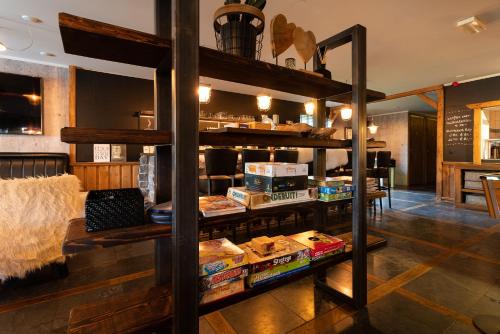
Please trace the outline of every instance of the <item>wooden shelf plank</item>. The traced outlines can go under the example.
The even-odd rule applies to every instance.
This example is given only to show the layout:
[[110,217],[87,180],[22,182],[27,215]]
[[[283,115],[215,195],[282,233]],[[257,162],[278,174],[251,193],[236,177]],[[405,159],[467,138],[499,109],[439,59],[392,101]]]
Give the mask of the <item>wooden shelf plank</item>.
[[[59,13],[59,25],[65,53],[154,68],[161,66],[170,69],[171,57],[171,41],[154,35],[96,21],[64,13]],[[208,48],[200,47],[199,52],[199,74],[202,76],[256,86],[303,96],[318,98],[326,98],[347,104],[351,99],[352,85],[316,76],[303,71],[295,70],[265,62],[232,55]],[[373,101],[383,99],[385,94],[367,89],[367,101]]]
[[262,146],[285,147],[298,147],[321,148],[345,148],[347,143],[346,141],[340,140],[328,140],[294,136],[277,136],[271,135],[249,134],[218,133],[202,131],[199,138],[200,145],[225,146],[239,146],[243,145]]
[[482,194],[484,194],[484,190],[478,189],[470,189],[464,188],[460,191],[467,193]]
[[164,58],[170,60],[171,54],[171,41],[160,38],[154,35],[105,23],[76,16],[64,13],[59,13],[59,26],[63,44],[66,53],[99,59],[153,68],[157,68]]
[[88,233],[85,229],[85,219],[75,219],[70,221],[63,244],[62,251],[64,255],[74,254],[84,251],[100,248],[104,248],[131,243],[171,236],[171,225],[149,224],[126,228],[114,229],[104,231]]
[[68,333],[75,334],[133,333],[143,333],[160,332],[168,328],[171,317],[172,317],[171,296],[169,289],[162,287],[156,287],[146,290],[140,290],[129,293],[107,298],[105,300],[83,305],[76,307],[71,310],[68,324]]
[[61,141],[64,142],[74,144],[96,144],[100,143],[105,144],[131,144],[154,145],[158,145],[171,144],[171,133],[167,131],[149,130],[116,129],[105,129],[66,127],[61,129]]
[[[352,141],[350,140],[326,139],[320,139],[296,136],[281,136],[261,134],[229,133],[231,132],[216,133],[208,131],[201,131],[199,139],[201,145],[224,146],[240,146],[245,145],[260,146],[283,147],[323,148],[331,149],[340,148],[350,148]],[[367,148],[382,148],[386,147],[386,143],[382,141],[367,141]]]
[[[336,236],[346,241],[346,252],[331,257],[322,261],[312,263],[310,267],[294,274],[268,283],[264,285],[251,288],[247,288],[244,292],[210,303],[199,306],[199,315],[201,316],[218,310],[231,305],[267,292],[282,286],[301,279],[310,275],[316,272],[324,270],[336,264],[343,262],[352,258],[352,233],[348,233]],[[367,249],[370,251],[377,249],[386,245],[386,240],[382,238],[370,235],[367,235]]]

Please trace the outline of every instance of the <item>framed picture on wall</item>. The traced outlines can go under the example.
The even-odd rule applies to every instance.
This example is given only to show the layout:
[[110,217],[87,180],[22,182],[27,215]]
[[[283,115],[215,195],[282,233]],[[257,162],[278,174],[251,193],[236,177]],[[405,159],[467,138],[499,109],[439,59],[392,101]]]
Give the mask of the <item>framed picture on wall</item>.
[[353,139],[352,138],[352,127],[345,127],[344,130],[344,139],[349,140]]
[[96,162],[110,162],[110,145],[108,144],[94,144],[93,147],[93,154],[94,158],[93,161]]
[[112,144],[111,147],[111,161],[114,162],[124,162],[126,161],[127,151],[127,146],[124,144]]

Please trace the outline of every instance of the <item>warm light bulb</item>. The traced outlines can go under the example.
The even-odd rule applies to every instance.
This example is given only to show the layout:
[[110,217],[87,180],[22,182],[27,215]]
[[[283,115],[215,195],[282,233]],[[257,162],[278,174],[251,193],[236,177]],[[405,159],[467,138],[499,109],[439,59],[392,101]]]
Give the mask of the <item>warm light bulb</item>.
[[211,95],[211,87],[210,85],[200,84],[199,89],[198,87],[199,103],[205,104],[209,103]]
[[7,48],[1,41],[0,43],[0,52],[6,51],[7,49]]
[[368,125],[367,127],[369,131],[369,133],[373,135],[377,133],[378,127],[373,121],[374,120],[371,120]]
[[350,120],[352,116],[352,109],[349,107],[345,107],[341,109],[341,118],[345,121]]
[[269,110],[271,106],[271,103],[272,97],[267,95],[260,95],[258,96],[257,97],[257,101],[258,109],[263,112],[265,112]]
[[30,102],[32,104],[38,104],[40,102],[41,98],[39,95],[33,94],[23,94],[23,97],[27,98]]
[[305,103],[304,102],[305,111],[307,115],[313,115],[315,110],[315,103],[313,101],[309,101]]

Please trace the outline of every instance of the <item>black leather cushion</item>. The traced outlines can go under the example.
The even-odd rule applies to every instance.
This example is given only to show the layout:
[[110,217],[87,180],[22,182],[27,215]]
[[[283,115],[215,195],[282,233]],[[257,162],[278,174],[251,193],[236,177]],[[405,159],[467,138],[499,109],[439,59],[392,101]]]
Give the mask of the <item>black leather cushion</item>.
[[0,178],[20,178],[40,176],[54,176],[63,174],[68,172],[68,164],[69,158],[67,154],[63,153],[0,153]]

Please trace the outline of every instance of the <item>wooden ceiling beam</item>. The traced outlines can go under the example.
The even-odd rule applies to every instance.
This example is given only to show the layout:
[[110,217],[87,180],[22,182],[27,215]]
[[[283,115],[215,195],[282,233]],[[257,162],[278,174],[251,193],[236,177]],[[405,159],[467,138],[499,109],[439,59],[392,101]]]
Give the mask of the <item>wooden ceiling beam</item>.
[[428,93],[430,92],[437,91],[443,89],[443,85],[433,85],[435,86],[431,86],[418,89],[400,93],[389,95],[382,99],[376,101],[368,102],[370,103],[377,102],[381,102],[396,99],[415,95]]
[[418,97],[423,101],[434,109],[437,110],[437,102],[428,96],[422,93],[423,94],[417,94]]

